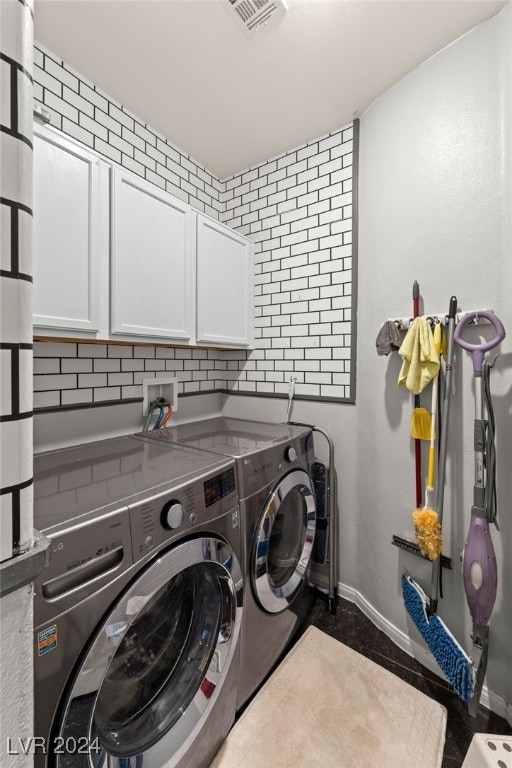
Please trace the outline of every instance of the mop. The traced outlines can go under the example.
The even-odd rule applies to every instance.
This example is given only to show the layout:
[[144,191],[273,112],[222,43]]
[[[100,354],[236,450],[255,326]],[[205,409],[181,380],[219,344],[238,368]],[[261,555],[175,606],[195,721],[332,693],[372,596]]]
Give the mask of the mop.
[[[442,534],[438,515],[434,508],[434,479],[436,426],[439,378],[439,371],[434,378],[432,388],[431,422],[430,427],[430,442],[427,480],[424,506],[415,510],[412,515],[415,528],[416,541],[422,555],[426,556],[433,561],[442,553]],[[442,331],[440,323],[435,325],[434,338],[434,345],[439,356],[442,348]]]
[[[402,592],[405,606],[411,618],[420,632],[440,668],[459,697],[464,701],[468,701],[472,698],[474,683],[473,663],[437,614],[441,560],[439,555],[433,562],[432,571],[431,595],[429,600],[419,585],[406,572],[402,576]],[[440,444],[440,452],[436,508],[440,525],[442,524],[448,429],[453,358],[453,347],[457,298],[451,296],[448,316],[448,323],[445,388],[442,413],[443,425]]]
[[[494,364],[484,360],[485,352],[497,346],[505,336],[505,331],[500,320],[489,312],[481,311],[478,317],[488,319],[497,334],[488,342],[481,344],[472,344],[462,338],[463,328],[477,318],[477,313],[470,313],[459,322],[455,331],[455,341],[463,348],[472,353],[475,382],[475,408],[474,431],[475,477],[470,525],[465,544],[463,558],[463,581],[473,626],[471,635],[474,647],[481,651],[473,695],[468,705],[469,714],[476,718],[476,712],[482,689],[487,665],[489,638],[489,621],[497,593],[497,572],[496,559],[490,531],[490,524],[494,523],[498,529],[495,476],[494,416],[490,392],[490,370]],[[487,410],[488,420],[484,419]]]

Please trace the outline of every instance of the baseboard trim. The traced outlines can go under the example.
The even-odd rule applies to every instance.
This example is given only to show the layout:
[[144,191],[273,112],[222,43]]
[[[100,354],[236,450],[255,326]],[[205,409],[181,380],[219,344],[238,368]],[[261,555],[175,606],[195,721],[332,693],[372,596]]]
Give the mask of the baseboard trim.
[[[394,625],[375,609],[373,605],[359,592],[354,588],[340,582],[338,586],[338,595],[343,598],[353,603],[388,637],[401,649],[440,678],[446,680],[446,678],[427,649],[409,638],[407,634],[398,629]],[[490,690],[484,685],[480,701],[482,705],[496,714],[508,720],[510,706],[503,697]]]

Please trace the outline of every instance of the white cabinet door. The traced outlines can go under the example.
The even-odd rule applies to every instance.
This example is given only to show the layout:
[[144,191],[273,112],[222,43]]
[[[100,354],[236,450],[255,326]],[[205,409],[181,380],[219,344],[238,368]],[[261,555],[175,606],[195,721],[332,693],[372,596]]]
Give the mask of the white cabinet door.
[[253,343],[253,245],[251,241],[212,219],[198,214],[197,221],[197,343],[227,344],[238,347],[250,347]]
[[195,235],[194,230],[194,214],[188,205],[122,168],[115,168],[113,175],[112,236],[111,333],[129,336],[189,341],[193,338],[193,295]]
[[101,332],[101,294],[105,275],[108,281],[109,236],[108,211],[109,187],[109,166],[84,147],[50,128],[34,126],[34,223],[33,227],[34,275],[34,325],[41,328],[96,333]]

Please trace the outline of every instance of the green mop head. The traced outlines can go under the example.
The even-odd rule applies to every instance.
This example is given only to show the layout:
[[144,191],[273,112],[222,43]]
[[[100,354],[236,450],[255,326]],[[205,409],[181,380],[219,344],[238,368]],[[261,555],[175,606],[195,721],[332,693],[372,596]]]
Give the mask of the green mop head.
[[470,701],[473,693],[474,681],[473,663],[439,617],[435,614],[428,616],[427,609],[427,598],[423,590],[405,573],[402,577],[402,590],[405,607],[426,642],[438,665],[445,675],[459,698],[466,702]]

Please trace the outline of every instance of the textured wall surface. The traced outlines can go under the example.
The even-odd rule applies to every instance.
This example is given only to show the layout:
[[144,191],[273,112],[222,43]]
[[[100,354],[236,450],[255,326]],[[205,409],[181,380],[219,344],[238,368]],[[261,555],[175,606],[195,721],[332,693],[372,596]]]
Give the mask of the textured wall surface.
[[[501,512],[501,534],[491,525],[498,566],[498,597],[491,620],[491,635],[487,685],[498,695],[512,701],[512,647],[510,643],[512,616],[507,587],[512,583],[511,543],[512,539],[510,454],[512,449],[510,394],[512,378],[512,268],[512,167],[509,160],[512,141],[512,5],[508,4],[503,11],[430,59],[388,90],[361,119],[360,216],[360,277],[357,433],[347,433],[365,480],[352,486],[343,508],[358,511],[357,526],[347,525],[342,549],[367,554],[352,565],[351,581],[386,618],[416,639],[420,635],[407,622],[400,591],[399,577],[403,566],[430,591],[430,568],[420,560],[389,545],[393,533],[413,540],[411,513],[415,506],[414,465],[410,435],[411,393],[396,388],[401,361],[397,354],[378,358],[373,343],[383,320],[411,314],[413,280],[419,281],[425,314],[447,313],[451,295],[456,295],[460,311],[493,308],[508,332],[491,377],[497,436],[498,507]],[[444,553],[452,558],[453,568],[443,578],[444,596],[439,613],[469,654],[479,658],[470,641],[471,624],[462,582],[460,558],[469,525],[474,483],[473,423],[474,415],[474,385],[470,355],[456,346],[454,377],[455,389],[451,403],[443,532]],[[464,333],[468,339],[491,338],[490,329],[482,326]],[[422,395],[422,405],[430,407],[430,389]]]
[[287,393],[290,375],[296,379],[296,394],[315,397],[349,399],[355,395],[352,371],[352,321],[355,316],[353,236],[354,127],[349,126],[227,180],[226,191],[220,198],[226,204],[221,220],[255,241],[255,333],[257,352],[247,355],[246,379],[232,382],[231,390],[271,394]]
[[32,587],[28,585],[5,596],[0,600],[0,645],[2,652],[0,663],[0,682],[2,693],[0,705],[0,765],[4,768],[31,768],[33,761],[32,755],[23,753],[28,751],[29,740],[33,735],[33,709],[32,620]]
[[[27,548],[32,540],[32,381],[31,237],[32,217],[32,82],[33,12],[32,3],[15,0],[1,0],[0,5],[0,158],[0,448],[0,560],[6,560]],[[0,765],[4,768],[29,768],[34,761],[31,755],[15,754],[19,736],[27,742],[33,731],[32,720],[33,707],[31,650],[32,646],[32,596],[30,587],[26,586],[0,598],[0,691]],[[9,750],[7,739],[12,739],[13,750]]]
[[0,69],[2,95],[0,121],[1,125],[0,142],[0,368],[0,561],[8,558],[29,546],[32,538],[32,243],[32,57],[33,21],[31,4],[7,0],[0,4]]

